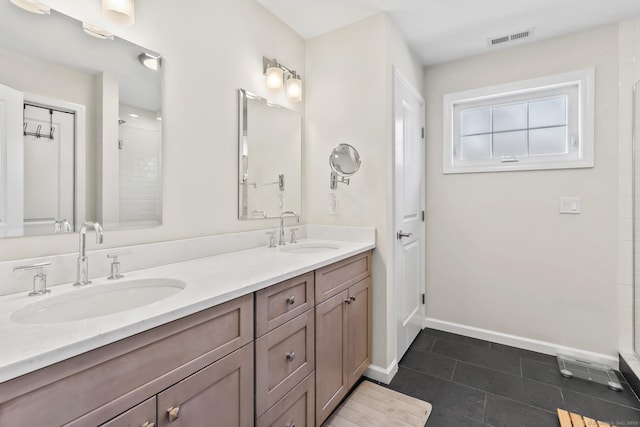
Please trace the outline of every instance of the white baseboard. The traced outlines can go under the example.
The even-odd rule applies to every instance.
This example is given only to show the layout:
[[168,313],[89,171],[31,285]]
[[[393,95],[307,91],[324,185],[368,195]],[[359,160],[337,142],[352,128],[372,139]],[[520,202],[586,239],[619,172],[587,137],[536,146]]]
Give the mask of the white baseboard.
[[368,378],[381,382],[385,384],[389,384],[397,372],[398,370],[398,364],[395,358],[390,365],[386,368],[380,367],[376,365],[371,364],[367,369],[364,374]]
[[447,332],[458,334],[511,346],[555,356],[562,355],[576,359],[607,366],[618,371],[619,365],[617,357],[604,354],[587,351],[561,345],[498,332],[450,322],[430,318],[426,318],[426,327]]

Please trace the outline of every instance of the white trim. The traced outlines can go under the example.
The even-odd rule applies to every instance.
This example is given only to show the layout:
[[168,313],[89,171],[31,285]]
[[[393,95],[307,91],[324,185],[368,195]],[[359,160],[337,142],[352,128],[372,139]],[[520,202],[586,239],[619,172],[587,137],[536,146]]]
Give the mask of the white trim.
[[[443,174],[507,171],[522,170],[538,170],[594,167],[595,80],[595,70],[591,68],[527,80],[503,84],[447,94],[443,98],[443,127],[444,131],[443,148]],[[523,158],[521,163],[502,163],[495,159],[488,161],[480,161],[476,164],[456,164],[453,151],[454,143],[454,106],[460,102],[469,103],[484,100],[489,101],[495,97],[497,101],[502,98],[568,86],[577,84],[580,113],[578,113],[579,151],[579,158],[575,159],[552,158],[546,159]]]
[[82,223],[86,220],[86,122],[86,109],[84,105],[73,103],[58,99],[25,92],[24,97],[25,102],[31,102],[40,105],[68,111],[74,113],[75,117],[75,132],[74,151],[75,155],[74,164],[74,206],[75,222],[74,229],[77,230]]
[[561,355],[607,366],[617,370],[619,362],[617,357],[547,342],[503,333],[474,327],[430,318],[426,317],[426,323],[427,327],[434,329],[480,339],[523,349],[556,356]]
[[398,364],[396,359],[393,359],[390,365],[386,368],[380,367],[376,365],[370,364],[363,375],[373,380],[381,382],[385,384],[389,384],[398,371]]

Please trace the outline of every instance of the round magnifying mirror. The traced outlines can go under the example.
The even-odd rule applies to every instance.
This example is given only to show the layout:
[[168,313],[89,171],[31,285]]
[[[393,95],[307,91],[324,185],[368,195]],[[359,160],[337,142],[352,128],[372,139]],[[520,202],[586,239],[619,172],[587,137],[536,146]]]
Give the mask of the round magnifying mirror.
[[361,164],[361,160],[358,151],[352,146],[348,144],[338,144],[332,151],[329,159],[329,163],[332,170],[333,171],[340,176],[345,177],[349,177],[357,172]]

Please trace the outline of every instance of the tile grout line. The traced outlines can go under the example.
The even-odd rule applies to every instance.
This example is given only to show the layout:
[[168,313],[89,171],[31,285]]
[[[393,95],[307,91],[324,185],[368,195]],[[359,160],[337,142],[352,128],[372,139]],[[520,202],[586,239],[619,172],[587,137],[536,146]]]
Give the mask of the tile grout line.
[[483,409],[483,423],[487,424],[486,423],[486,409],[488,397],[488,393],[486,391],[485,394]]

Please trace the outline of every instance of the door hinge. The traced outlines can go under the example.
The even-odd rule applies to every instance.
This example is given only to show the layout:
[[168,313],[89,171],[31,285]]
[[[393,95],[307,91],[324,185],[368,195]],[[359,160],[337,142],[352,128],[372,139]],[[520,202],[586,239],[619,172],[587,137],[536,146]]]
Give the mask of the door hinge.
[[424,305],[426,300],[426,294],[424,293],[423,292],[421,296],[422,300],[422,304]]
[[422,139],[426,138],[425,137],[425,129],[426,128],[422,127],[421,132]]
[[425,212],[423,209],[421,212],[421,219],[423,223],[425,220]]

